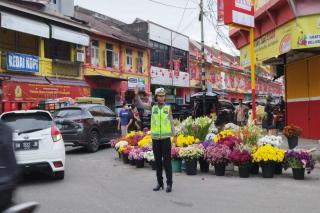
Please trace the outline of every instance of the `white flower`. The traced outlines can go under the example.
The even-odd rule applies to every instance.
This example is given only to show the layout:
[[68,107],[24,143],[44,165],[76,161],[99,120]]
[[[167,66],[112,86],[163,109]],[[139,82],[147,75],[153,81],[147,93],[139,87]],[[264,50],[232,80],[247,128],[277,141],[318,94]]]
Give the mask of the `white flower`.
[[120,142],[116,143],[115,148],[117,151],[120,147],[124,146],[127,146],[128,144],[128,142],[126,141],[118,141]]
[[232,123],[229,123],[225,125],[224,129],[226,130],[230,130],[234,132],[236,132],[241,128],[239,126]]
[[282,137],[280,136],[268,135],[266,136],[265,136],[259,139],[257,144],[258,146],[262,146],[268,144],[269,144],[275,147],[280,147],[283,142]]
[[154,157],[153,151],[147,151],[149,152],[145,152],[143,157],[148,161],[151,162],[149,161],[154,161],[155,160]]
[[207,141],[211,141],[209,140],[213,141],[213,139],[215,136],[215,134],[214,133],[211,133],[207,134],[207,135],[205,139]]
[[209,131],[207,132],[217,134],[218,132],[218,130],[213,121],[210,127],[209,126]]

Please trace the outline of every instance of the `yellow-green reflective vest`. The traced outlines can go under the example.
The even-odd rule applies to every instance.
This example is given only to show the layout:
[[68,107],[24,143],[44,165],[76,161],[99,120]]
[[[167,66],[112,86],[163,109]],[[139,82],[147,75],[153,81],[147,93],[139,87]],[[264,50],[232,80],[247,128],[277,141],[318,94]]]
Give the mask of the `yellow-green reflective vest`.
[[151,135],[153,139],[162,139],[170,137],[172,134],[170,119],[170,106],[166,105],[163,105],[161,108],[157,106],[159,105],[155,105],[152,107],[151,116]]

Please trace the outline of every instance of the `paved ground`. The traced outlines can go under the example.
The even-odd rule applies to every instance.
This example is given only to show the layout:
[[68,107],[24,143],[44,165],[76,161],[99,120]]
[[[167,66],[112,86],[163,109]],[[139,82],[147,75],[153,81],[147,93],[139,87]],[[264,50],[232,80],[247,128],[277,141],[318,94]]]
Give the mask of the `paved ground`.
[[320,192],[320,170],[316,170],[311,174],[306,176],[306,180],[302,181],[293,180],[290,171],[283,176],[272,179],[264,179],[260,176],[241,179],[235,174],[230,174],[226,177],[215,177],[211,169],[210,174],[199,174],[195,176],[187,176],[183,174],[174,174],[174,186],[172,194],[168,194],[163,191],[153,193],[152,188],[155,184],[155,174],[150,167],[139,169],[124,164],[116,158],[115,152],[110,148],[105,148],[94,154],[87,154],[81,149],[74,149],[68,152],[66,178],[62,181],[51,181],[43,177],[28,179],[23,182],[16,195],[18,201],[39,201],[41,206],[38,212],[45,213],[104,213],[113,212],[117,213],[132,212],[146,212],[150,213],[157,212],[184,212],[204,212],[231,213],[235,212],[254,213],[283,213],[299,213],[303,212],[318,213],[320,208],[319,196]]

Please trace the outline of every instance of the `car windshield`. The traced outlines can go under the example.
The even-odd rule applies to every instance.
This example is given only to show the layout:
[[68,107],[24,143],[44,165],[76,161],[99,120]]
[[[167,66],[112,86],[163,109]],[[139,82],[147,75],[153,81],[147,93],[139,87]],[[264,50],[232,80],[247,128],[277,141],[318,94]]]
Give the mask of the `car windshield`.
[[40,130],[50,128],[52,124],[52,119],[49,114],[42,112],[38,112],[36,113],[10,113],[3,115],[2,120],[3,121],[9,125],[12,129],[20,133],[23,132],[32,132],[32,130]]
[[82,112],[81,113],[81,109],[76,108],[72,109],[68,108],[70,109],[61,109],[56,112],[54,117],[58,118],[62,118],[73,117],[81,116]]

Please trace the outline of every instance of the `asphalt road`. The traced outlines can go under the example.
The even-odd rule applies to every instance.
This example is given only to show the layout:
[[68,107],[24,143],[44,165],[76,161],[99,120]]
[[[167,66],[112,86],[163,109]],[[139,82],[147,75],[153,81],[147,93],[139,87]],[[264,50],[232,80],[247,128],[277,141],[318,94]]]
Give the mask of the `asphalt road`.
[[173,193],[168,194],[163,191],[153,193],[152,189],[155,184],[155,172],[149,167],[141,169],[137,169],[129,165],[125,165],[117,159],[114,150],[110,148],[103,148],[98,153],[88,154],[82,149],[74,149],[67,151],[66,178],[62,181],[53,181],[41,176],[29,177],[23,181],[16,194],[17,202],[28,201],[36,201],[40,203],[39,213],[91,213],[156,212],[167,213],[171,212],[180,213],[194,212],[227,213],[239,212],[248,213],[299,213],[303,212],[316,213],[320,212],[320,181],[320,170],[316,170],[311,174],[306,176],[306,180],[302,181],[293,180],[290,172],[272,179],[264,179],[260,176],[241,179],[236,174],[229,174],[225,177],[217,177],[213,175],[212,168],[209,174],[199,174],[195,176],[187,176],[183,173],[174,175]]

